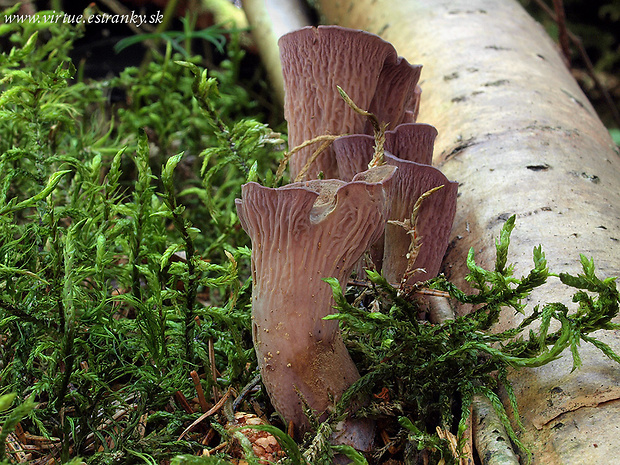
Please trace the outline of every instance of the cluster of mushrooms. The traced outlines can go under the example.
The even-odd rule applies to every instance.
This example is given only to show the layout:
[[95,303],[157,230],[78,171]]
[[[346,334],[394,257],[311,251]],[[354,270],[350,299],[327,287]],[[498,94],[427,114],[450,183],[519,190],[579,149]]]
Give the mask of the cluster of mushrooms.
[[[283,36],[279,42],[285,85],[285,117],[288,123],[290,148],[324,134],[344,134],[308,164],[315,150],[310,146],[296,152],[290,159],[291,180],[303,172],[304,179],[275,189],[252,182],[243,185],[241,199],[236,199],[239,220],[252,241],[252,334],[263,383],[277,413],[301,435],[310,429],[302,404],[307,403],[321,419],[326,417],[335,402],[360,376],[342,340],[337,321],[322,319],[334,312],[332,290],[323,278],[334,277],[344,286],[363,256],[371,257],[373,264],[390,282],[412,284],[436,276],[445,253],[456,208],[457,183],[449,181],[438,169],[430,166],[436,132],[434,127],[416,122],[420,96],[419,79],[421,68],[398,56],[393,46],[374,34],[335,26],[306,27]],[[350,419],[340,424],[331,441],[349,445],[363,451],[372,449],[375,425],[369,419]],[[342,98],[338,86],[344,89],[353,102],[376,116],[385,125],[383,162],[369,169],[376,148],[373,125]],[[412,229],[405,227],[420,196],[439,187],[417,207],[415,263],[411,263]]]

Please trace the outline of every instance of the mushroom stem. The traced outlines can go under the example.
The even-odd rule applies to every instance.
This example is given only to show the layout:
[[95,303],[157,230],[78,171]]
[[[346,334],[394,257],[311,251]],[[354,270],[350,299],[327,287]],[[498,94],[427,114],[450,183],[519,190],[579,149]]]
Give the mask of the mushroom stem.
[[[263,382],[274,407],[287,423],[292,421],[300,435],[307,431],[310,425],[303,411],[301,395],[320,419],[324,419],[333,405],[359,376],[358,372],[342,340],[337,321],[322,319],[335,311],[331,288],[323,279],[332,276],[344,286],[354,264],[369,246],[381,236],[386,219],[387,200],[384,185],[393,175],[395,167],[385,166],[359,175],[361,179],[347,183],[339,180],[312,181],[292,184],[276,189],[249,183],[242,187],[242,200],[237,199],[237,208],[241,224],[252,240],[252,333]],[[353,446],[361,450],[367,449],[372,441],[373,427],[367,422],[351,422],[358,438]]]

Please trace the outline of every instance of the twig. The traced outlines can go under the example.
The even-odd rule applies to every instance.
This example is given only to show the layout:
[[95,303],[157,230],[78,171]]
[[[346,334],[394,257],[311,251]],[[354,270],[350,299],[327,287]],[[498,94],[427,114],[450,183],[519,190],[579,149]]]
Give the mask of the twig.
[[420,303],[422,308],[428,313],[428,320],[434,324],[439,324],[446,321],[454,319],[455,315],[454,310],[450,304],[447,296],[444,296],[426,293],[424,288],[414,292],[416,300]]
[[[486,397],[476,395],[472,402],[469,423],[469,450],[467,451],[469,463],[473,463],[473,448],[471,442],[473,438],[475,442],[475,447],[479,457],[486,465],[519,465],[519,459],[512,449],[509,437],[495,410]],[[423,296],[429,312],[429,319],[436,323],[444,323],[455,318],[455,314],[446,297],[429,294]]]
[[258,47],[263,62],[279,103],[284,104],[284,83],[279,54],[278,39],[284,34],[311,24],[311,19],[306,9],[305,2],[301,0],[243,0],[242,5],[252,29],[252,35]]
[[[620,113],[607,89],[602,84],[594,72],[594,67],[588,55],[581,39],[570,31],[571,30],[566,29],[567,36],[574,44],[577,48],[585,64],[587,73],[603,96],[612,114],[614,121],[620,126]],[[545,4],[543,0],[534,0],[547,15],[554,21],[558,22],[558,18],[554,12]]]
[[148,413],[143,413],[140,417],[138,424],[136,428],[138,435],[140,439],[143,439],[146,433],[146,428],[148,417]]
[[261,378],[260,374],[258,374],[244,387],[240,393],[233,402],[232,407],[234,413],[239,406],[239,405],[251,390],[260,382]]
[[472,402],[473,410],[472,414],[474,427],[474,436],[479,457],[486,465],[519,465],[519,459],[512,449],[508,436],[502,423],[491,403],[485,396],[475,395]]
[[210,455],[221,450],[228,446],[228,441],[227,441],[220,444],[214,448],[210,450],[208,450],[206,456],[212,456]]
[[191,414],[193,413],[193,409],[191,407],[184,394],[180,391],[175,391],[175,396],[177,400],[181,405],[182,406],[186,413]]
[[184,430],[178,438],[177,440],[179,441],[189,432],[197,425],[205,419],[210,416],[217,412],[225,403],[232,393],[232,389],[230,386],[223,397],[208,411],[203,414]]
[[197,397],[203,413],[208,410],[208,406],[200,380],[198,373],[194,370],[190,371],[190,375],[194,384],[195,389],[197,393]]
[[208,341],[208,349],[209,359],[213,384],[213,398],[214,402],[218,402],[220,397],[217,382],[217,370],[215,360],[215,356],[213,339],[211,337]]
[[17,459],[18,463],[27,462],[31,458],[30,454],[27,454],[25,449],[22,444],[14,433],[9,433],[6,439],[7,449],[11,455],[12,455]]
[[563,0],[553,0],[554,9],[556,14],[559,33],[559,37],[558,38],[560,46],[562,50],[566,66],[569,68],[571,67],[571,56],[568,36],[564,9]]
[[[438,426],[436,428],[436,432],[439,437],[447,441],[451,452],[453,457],[458,460],[458,465],[473,465],[473,455],[469,444],[466,444],[463,449],[463,454],[461,455],[459,454],[459,450],[457,437],[446,428],[442,428]],[[485,464],[489,464],[486,461]]]

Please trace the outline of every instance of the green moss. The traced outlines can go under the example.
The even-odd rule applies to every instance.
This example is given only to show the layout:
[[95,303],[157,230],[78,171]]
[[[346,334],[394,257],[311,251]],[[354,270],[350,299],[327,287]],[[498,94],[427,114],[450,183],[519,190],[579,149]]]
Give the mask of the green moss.
[[[13,44],[11,50],[0,55],[0,299],[0,392],[17,392],[19,405],[38,404],[23,425],[29,432],[59,439],[61,460],[81,454],[91,463],[124,463],[152,459],[157,461],[202,449],[197,437],[177,442],[178,430],[200,415],[184,411],[175,399],[196,396],[190,371],[201,373],[204,392],[240,390],[255,375],[255,357],[249,334],[249,241],[238,225],[233,201],[246,179],[262,180],[276,165],[278,139],[266,125],[245,116],[255,109],[233,71],[243,55],[233,47],[217,73],[200,69],[198,58],[173,55],[170,45],[163,56],[155,56],[142,73],[132,67],[110,81],[76,81],[76,70],[68,56],[73,40],[82,33],[68,24],[1,24],[2,39]],[[127,103],[111,105],[106,96],[114,88],[125,93]],[[2,445],[11,428],[3,429]]]
[[[173,463],[224,463],[219,457],[201,459],[192,455],[203,449],[202,433],[190,433],[179,441],[179,434],[201,414],[187,412],[179,400],[197,395],[189,372],[196,371],[207,398],[251,385],[257,370],[250,332],[250,253],[248,239],[239,226],[233,201],[247,180],[273,185],[280,139],[267,125],[247,117],[259,110],[238,79],[243,52],[233,39],[225,46],[226,56],[219,69],[203,70],[200,59],[171,41],[142,68],[129,68],[110,81],[84,81],[68,57],[74,40],[83,33],[79,28],[43,22],[0,24],[0,38],[12,47],[0,56],[0,389],[0,460],[5,460],[4,440],[19,420],[29,432],[58,440],[57,460],[83,456],[92,464],[159,462],[173,458]],[[342,290],[331,280],[339,313],[331,317],[340,320],[347,343],[363,374],[335,409],[332,422],[345,415],[347,402],[361,393],[372,399],[357,415],[378,417],[408,460],[420,449],[434,450],[434,456],[452,460],[446,442],[434,433],[438,425],[462,434],[473,394],[489,397],[515,442],[519,444],[495,391],[501,384],[518,410],[507,376],[507,369],[543,365],[570,347],[576,370],[581,362],[577,349],[580,340],[594,345],[615,361],[620,361],[609,347],[589,335],[597,329],[618,329],[610,320],[618,313],[618,293],[613,279],[598,280],[592,261],[582,257],[583,275],[549,274],[542,249],[535,248],[533,269],[526,277],[516,278],[506,263],[514,217],[507,222],[497,243],[497,263],[492,271],[477,266],[473,252],[466,259],[475,293],[468,295],[441,277],[426,284],[461,302],[476,304],[477,312],[436,326],[420,320],[415,295],[392,288],[379,274],[369,272],[371,284],[366,291]],[[570,313],[565,305],[555,302],[533,310],[517,329],[492,334],[490,330],[503,310],[524,311],[522,300],[552,277],[574,288],[578,311]],[[347,455],[358,464],[367,460],[350,449],[329,447],[330,422],[319,424],[309,443],[297,444],[275,427],[263,428],[277,436],[289,454],[288,463],[330,463],[335,452]],[[229,405],[204,421],[224,442],[233,434],[224,427],[232,409]],[[112,89],[123,92],[124,102],[112,104],[107,98]],[[389,394],[388,400],[373,397],[385,388]],[[527,332],[534,320],[540,321],[538,332]],[[554,319],[561,329],[550,332]]]
[[[613,361],[620,362],[620,357],[605,344],[589,335],[599,329],[615,330],[620,326],[611,322],[618,313],[620,301],[615,278],[599,279],[596,275],[593,261],[581,256],[583,274],[575,276],[564,273],[555,275],[548,272],[546,259],[540,247],[533,249],[533,270],[521,278],[514,277],[512,267],[507,265],[510,236],[515,224],[514,215],[504,225],[496,244],[496,262],[493,270],[486,270],[476,264],[473,249],[467,259],[469,274],[466,279],[476,291],[469,295],[440,276],[423,284],[429,288],[445,292],[459,303],[475,305],[476,310],[464,316],[438,324],[418,321],[420,309],[415,298],[416,287],[404,292],[393,287],[378,273],[367,271],[372,285],[352,305],[335,280],[327,280],[333,288],[338,313],[327,318],[340,320],[348,345],[362,368],[362,377],[343,395],[342,408],[359,393],[378,394],[383,388],[389,392],[390,402],[374,399],[360,414],[383,417],[399,417],[404,430],[394,435],[418,448],[431,448],[449,462],[453,460],[447,441],[436,436],[436,427],[452,430],[462,438],[474,395],[483,395],[491,401],[514,444],[529,455],[527,446],[520,442],[512,427],[503,405],[495,392],[500,385],[507,393],[514,412],[514,422],[520,426],[516,398],[507,377],[507,370],[541,366],[555,360],[566,349],[570,349],[573,359],[573,371],[581,366],[578,348],[581,341],[592,343]],[[533,309],[517,328],[499,332],[491,331],[501,312],[509,309],[523,313],[525,309],[523,302],[533,290],[543,285],[551,277],[558,278],[565,285],[575,289],[573,300],[579,307],[572,313],[564,303],[551,303]],[[540,324],[537,332],[528,329],[536,320]],[[558,322],[559,329],[549,333],[552,321]]]

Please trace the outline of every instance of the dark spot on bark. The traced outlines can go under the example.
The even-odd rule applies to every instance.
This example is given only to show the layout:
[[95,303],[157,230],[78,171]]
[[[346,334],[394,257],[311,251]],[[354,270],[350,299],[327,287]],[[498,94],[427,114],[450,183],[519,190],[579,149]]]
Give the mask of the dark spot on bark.
[[445,157],[445,161],[456,156],[462,151],[467,148],[476,144],[473,138],[468,139],[464,141],[460,135],[456,141],[454,147],[448,153]]
[[487,229],[491,229],[500,223],[504,223],[513,215],[510,213],[502,213],[488,223]]
[[504,47],[503,47],[495,45],[488,45],[490,46],[486,46],[485,49],[488,49],[500,51],[507,51],[512,49]]
[[487,14],[487,11],[483,9],[478,9],[476,10],[451,10],[447,13],[451,15],[462,14]]
[[551,429],[555,429],[556,430],[560,429],[564,427],[564,424],[561,422],[558,423],[551,428]]
[[551,166],[545,163],[544,164],[534,165],[528,165],[525,167],[529,170],[537,172],[540,171],[546,171],[550,169],[552,167]]
[[605,226],[601,225],[600,225],[596,228],[600,229],[607,230],[607,228]]
[[546,58],[541,54],[537,54],[536,56],[540,58],[541,58],[541,59],[546,61]]
[[446,81],[447,81],[451,80],[456,79],[459,77],[459,73],[455,71],[455,72],[452,73],[448,75],[444,75],[443,79]]
[[542,211],[552,211],[551,207],[546,206],[544,207],[539,208],[541,209],[537,209],[530,211],[517,214],[517,217],[522,218],[531,216],[539,213]]
[[451,102],[456,103],[462,102],[466,100],[468,98],[465,96],[460,96],[452,99]]
[[582,102],[567,91],[563,89],[560,90],[566,95],[574,102],[580,106],[580,107],[585,109],[585,107],[583,103]]
[[551,395],[552,394],[561,394],[565,391],[559,387],[555,387],[550,390]]
[[387,23],[381,27],[377,33],[377,35],[381,35],[383,33],[391,26],[389,25],[391,24]]
[[487,83],[484,84],[485,87],[495,87],[504,85],[509,83],[510,81],[505,79],[501,79],[499,80]]
[[596,175],[591,174],[584,172],[571,171],[570,174],[571,174],[576,177],[580,177],[591,182],[595,184],[597,184],[600,182],[600,178]]

